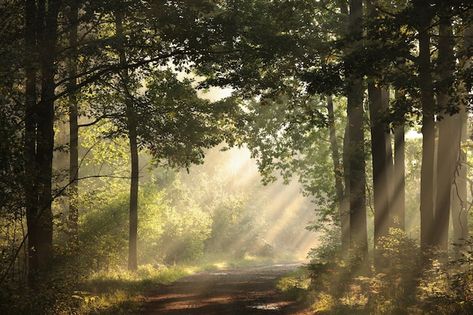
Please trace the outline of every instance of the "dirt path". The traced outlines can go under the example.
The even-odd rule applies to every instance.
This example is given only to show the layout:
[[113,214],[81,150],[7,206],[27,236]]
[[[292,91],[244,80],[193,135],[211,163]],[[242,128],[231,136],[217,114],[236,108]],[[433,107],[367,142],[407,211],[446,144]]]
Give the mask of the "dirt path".
[[275,284],[278,278],[300,266],[297,262],[293,264],[278,264],[267,266],[248,268],[243,269],[201,273],[184,278],[174,284],[157,288],[146,300],[143,314],[178,314],[199,315],[252,314],[306,314],[301,306],[287,298],[275,289]]

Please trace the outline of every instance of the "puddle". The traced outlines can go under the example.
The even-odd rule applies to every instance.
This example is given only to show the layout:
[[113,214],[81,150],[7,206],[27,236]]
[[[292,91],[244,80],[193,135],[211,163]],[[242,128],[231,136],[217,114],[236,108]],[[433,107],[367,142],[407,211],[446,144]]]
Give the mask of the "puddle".
[[251,306],[247,306],[250,308],[260,310],[279,310],[281,307],[280,303],[270,303],[268,304],[262,304]]

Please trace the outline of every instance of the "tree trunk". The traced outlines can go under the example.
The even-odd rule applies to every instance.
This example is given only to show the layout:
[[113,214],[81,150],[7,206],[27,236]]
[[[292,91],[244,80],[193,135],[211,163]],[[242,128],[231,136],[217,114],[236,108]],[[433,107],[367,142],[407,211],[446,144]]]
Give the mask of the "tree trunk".
[[[78,238],[78,220],[79,214],[77,202],[78,194],[78,182],[77,180],[79,171],[78,150],[78,104],[76,92],[72,92],[69,97],[69,180],[70,184],[69,189],[69,226],[71,238],[71,244],[73,247],[77,246]],[[70,7],[69,22],[70,26],[69,41],[71,49],[71,54],[69,62],[69,75],[71,79],[69,87],[71,91],[76,91],[77,87],[77,62],[78,54],[77,47],[78,25],[78,0],[70,0]]]
[[349,247],[349,231],[348,210],[346,206],[344,189],[343,182],[343,171],[342,166],[340,162],[340,156],[338,143],[336,135],[335,120],[334,109],[333,104],[333,100],[332,96],[327,96],[328,123],[332,156],[335,178],[335,186],[338,206],[339,208],[339,212],[341,231],[341,238],[342,252],[346,252]]
[[38,200],[39,210],[37,224],[39,231],[38,235],[39,239],[37,251],[39,260],[38,261],[41,269],[47,269],[52,255],[52,244],[53,232],[52,211],[51,207],[52,199],[52,166],[54,147],[54,126],[55,74],[55,61],[57,30],[57,21],[59,9],[59,0],[51,0],[47,2],[46,10],[38,10],[44,14],[44,25],[40,39],[40,49],[41,89],[41,98],[38,109],[37,149],[36,164],[38,171]]
[[[362,75],[357,73],[350,73],[348,70],[347,105],[347,113],[349,128],[349,141],[350,195],[349,201],[350,207],[350,240],[351,248],[363,257],[367,256],[368,247],[367,242],[366,194],[366,186],[364,141],[363,120],[363,92]],[[350,0],[349,28],[349,32],[354,41],[352,44],[355,46],[361,41],[362,33],[362,10],[363,12],[362,0]]]
[[421,0],[417,0],[415,3],[418,19],[419,58],[418,56],[419,83],[423,116],[422,117],[422,135],[423,133],[422,148],[421,183],[420,210],[421,220],[421,248],[424,250],[431,246],[432,242],[434,211],[434,165],[435,143],[434,102],[433,88],[430,55],[430,36],[429,31],[432,19],[430,6],[428,2]]
[[[456,167],[454,182],[452,189],[452,212],[453,234],[453,242],[455,245],[455,251],[459,257],[460,251],[464,246],[469,234],[467,204],[468,206],[467,193],[467,154],[462,145],[468,138],[468,130],[467,126],[468,116],[466,108],[467,102],[466,97],[467,91],[471,90],[471,86],[467,86],[463,83],[461,88],[463,95],[460,105],[460,122],[458,122],[462,127],[461,133],[460,154]],[[461,61],[462,62],[461,66],[466,71],[472,67],[472,63],[468,55],[468,51],[470,51],[473,45],[473,25],[469,25],[464,22],[465,27],[464,32],[464,37],[463,50],[466,54]]]
[[[392,200],[392,204],[393,218],[395,226],[396,227],[404,231],[405,229],[405,134],[404,121],[401,124],[395,127],[394,132],[394,177],[393,175],[394,180]],[[401,96],[399,91],[396,91],[396,99],[400,100]]]
[[137,269],[137,236],[138,214],[138,199],[139,177],[139,163],[138,156],[137,133],[137,126],[136,115],[129,90],[129,84],[130,80],[128,71],[126,68],[127,60],[124,45],[123,20],[123,14],[119,11],[116,12],[116,29],[117,35],[120,40],[119,52],[120,64],[123,68],[122,72],[123,86],[125,96],[127,125],[130,148],[131,164],[130,200],[129,217],[129,245],[128,268],[133,271]]
[[35,248],[37,248],[38,235],[35,222],[38,211],[38,194],[36,184],[36,180],[37,176],[36,171],[36,127],[37,122],[36,113],[36,105],[37,93],[36,89],[37,71],[37,60],[36,31],[36,12],[37,10],[35,0],[27,0],[25,4],[25,51],[28,52],[25,56],[25,69],[26,73],[25,92],[26,103],[25,108],[25,148],[24,152],[25,168],[24,188],[26,207],[26,215],[28,231],[28,266],[29,264],[28,275],[30,284],[33,284],[34,280],[32,276],[36,273],[39,268],[38,257]]
[[[449,91],[452,86],[452,80],[454,67],[453,37],[451,19],[446,15],[442,14],[440,18],[439,31],[439,74],[440,82],[438,98],[437,96],[440,113],[443,117],[438,124],[439,132],[437,164],[437,190],[435,206],[435,222],[434,245],[445,251],[448,249],[448,235],[450,212],[450,201],[452,185],[454,181],[454,174],[460,150],[461,126],[461,119],[460,114],[450,115],[448,111],[450,100]],[[443,12],[448,14],[448,8]]]
[[342,218],[344,220],[342,223],[346,230],[345,237],[346,237],[345,241],[350,248],[350,210],[349,212],[350,207],[349,203],[350,193],[349,186],[350,188],[350,180],[349,157],[349,127],[348,122],[345,127],[344,133],[343,146],[343,171],[344,187],[345,187],[343,199],[342,209],[345,214]]
[[390,176],[393,166],[392,158],[391,139],[388,126],[383,120],[384,114],[388,108],[389,99],[387,90],[378,86],[373,83],[369,83],[368,88],[370,104],[369,108],[370,112],[371,132],[372,161],[373,165],[373,184],[374,206],[374,239],[376,247],[380,238],[388,235],[390,228],[394,227],[390,204],[391,189],[390,189],[392,177]]
[[[28,246],[29,262],[28,278],[30,286],[35,286],[37,282],[37,275],[49,269],[49,263],[52,256],[52,246],[53,228],[51,202],[52,184],[52,164],[54,145],[54,109],[55,83],[54,79],[55,71],[55,51],[57,32],[57,22],[59,7],[59,1],[29,1],[25,5],[25,17],[26,21],[25,36],[26,49],[29,54],[25,59],[26,77],[25,89],[26,97],[25,140],[25,169],[28,183],[25,185],[28,234]],[[41,81],[40,102],[36,103],[36,81],[37,65],[41,73]]]

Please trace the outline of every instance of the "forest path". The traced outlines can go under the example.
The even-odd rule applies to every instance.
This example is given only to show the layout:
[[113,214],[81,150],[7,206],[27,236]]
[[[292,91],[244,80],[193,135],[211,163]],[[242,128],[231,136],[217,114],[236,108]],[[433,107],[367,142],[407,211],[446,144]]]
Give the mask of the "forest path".
[[283,263],[270,265],[233,270],[224,270],[213,272],[204,272],[184,278],[170,285],[159,287],[148,295],[144,307],[143,314],[178,314],[195,315],[258,314],[305,314],[303,306],[288,298],[275,289],[278,278],[296,269],[302,263]]

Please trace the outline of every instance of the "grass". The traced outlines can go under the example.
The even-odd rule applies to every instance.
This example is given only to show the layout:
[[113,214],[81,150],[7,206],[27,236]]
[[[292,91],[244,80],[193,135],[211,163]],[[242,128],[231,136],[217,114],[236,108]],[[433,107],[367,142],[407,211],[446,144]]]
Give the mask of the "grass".
[[80,300],[79,314],[134,314],[139,313],[145,298],[145,293],[162,284],[169,284],[183,277],[191,274],[197,270],[197,268],[182,266],[162,267],[156,268],[150,265],[139,266],[139,269],[135,272],[131,272],[119,269],[106,272],[94,273],[87,280],[82,283],[81,288],[73,297]]
[[299,267],[294,271],[279,279],[277,285],[276,284],[277,289],[286,294],[289,298],[300,301],[306,301],[311,279],[310,280],[309,272],[306,267]]

